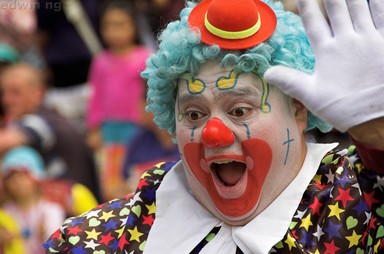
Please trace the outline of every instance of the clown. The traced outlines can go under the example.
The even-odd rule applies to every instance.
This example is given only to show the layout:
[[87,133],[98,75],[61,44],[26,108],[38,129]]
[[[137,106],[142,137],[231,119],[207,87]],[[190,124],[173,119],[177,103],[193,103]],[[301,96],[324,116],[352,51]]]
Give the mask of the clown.
[[[175,115],[178,119],[176,123],[176,135],[187,178],[192,190],[203,205],[213,213],[229,224],[242,225],[259,213],[293,180],[305,156],[304,141],[300,136],[306,125],[306,110],[302,105],[296,104],[275,87],[271,87],[267,84],[255,73],[248,73],[234,74],[234,70],[221,68],[217,62],[209,62],[203,65],[198,75],[193,78],[194,83],[201,83],[205,88],[198,94],[191,91],[192,82],[181,79],[178,86]],[[286,174],[280,185],[274,185],[281,175],[281,168],[286,168]],[[284,120],[284,125],[274,124],[280,120]],[[300,158],[294,161],[290,158]]]
[[[382,189],[384,120],[384,80],[382,76],[384,51],[381,46],[384,41],[384,4],[378,0],[356,0],[340,1],[324,0],[329,24],[314,0],[298,0],[301,18],[285,10],[280,2],[253,0],[203,0],[198,5],[190,3],[181,13],[180,21],[170,23],[160,36],[159,51],[151,56],[142,75],[148,81],[147,110],[154,113],[154,120],[160,128],[168,130],[178,144],[181,160],[173,163],[161,163],[143,175],[135,194],[107,203],[78,218],[72,218],[44,245],[49,252],[87,250],[128,253],[321,253],[341,252],[382,253],[383,229],[384,220],[381,208],[384,193]],[[317,128],[324,132],[329,131],[332,126],[342,132],[348,131],[356,145],[346,150],[334,151],[338,143],[316,144],[307,142],[304,134],[308,129]],[[74,228],[80,229],[75,235],[85,240],[72,243]],[[87,238],[91,235],[102,234],[92,240],[93,246]]]

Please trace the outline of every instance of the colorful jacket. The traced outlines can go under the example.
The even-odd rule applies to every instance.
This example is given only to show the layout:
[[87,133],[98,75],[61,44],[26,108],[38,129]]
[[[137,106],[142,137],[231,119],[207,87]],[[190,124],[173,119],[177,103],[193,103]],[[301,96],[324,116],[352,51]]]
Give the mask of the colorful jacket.
[[[316,174],[305,191],[296,212],[284,237],[271,249],[270,253],[384,253],[384,177],[364,169],[363,165],[355,147],[351,146],[348,150],[330,152],[323,159]],[[156,216],[156,192],[164,177],[175,163],[163,163],[144,173],[139,183],[135,194],[108,202],[80,216],[67,219],[61,229],[55,232],[44,245],[47,253],[71,253],[75,254],[98,253],[143,253],[147,239]],[[199,253],[214,237],[221,227],[215,227],[194,249],[185,253]],[[243,253],[238,247],[237,253]]]

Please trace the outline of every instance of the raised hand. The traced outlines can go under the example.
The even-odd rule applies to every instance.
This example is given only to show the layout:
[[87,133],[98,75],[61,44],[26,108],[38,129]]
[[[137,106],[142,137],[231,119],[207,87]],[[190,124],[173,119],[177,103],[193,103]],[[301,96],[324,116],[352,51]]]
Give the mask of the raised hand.
[[264,77],[268,83],[278,86],[287,94],[301,101],[310,111],[330,124],[340,131],[346,131],[355,126],[384,116],[384,0],[371,0],[369,5],[366,0],[323,0],[329,21],[324,17],[315,0],[298,0],[298,7],[316,59],[315,70],[311,75],[281,66],[272,67],[265,73]]

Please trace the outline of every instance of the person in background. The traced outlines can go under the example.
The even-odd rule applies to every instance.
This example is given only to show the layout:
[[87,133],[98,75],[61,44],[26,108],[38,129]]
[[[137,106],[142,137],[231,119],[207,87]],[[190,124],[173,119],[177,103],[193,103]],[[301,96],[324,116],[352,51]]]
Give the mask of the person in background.
[[4,0],[0,0],[0,42],[9,45],[18,52],[20,60],[26,61],[36,66],[41,66],[41,60],[37,54],[36,49],[35,33],[36,31],[36,17],[35,12],[36,4],[36,0],[20,0],[16,1]]
[[180,159],[179,152],[176,144],[174,144],[168,132],[164,130],[160,130],[153,122],[152,114],[146,112],[142,114],[149,117],[147,123],[140,128],[140,129],[130,141],[126,143],[127,151],[126,155],[124,156],[123,169],[123,175],[128,187],[128,189],[133,191],[139,182],[144,171],[156,164],[166,161],[176,161]]
[[[181,12],[180,20],[170,23],[160,36],[159,51],[150,56],[142,76],[148,80],[147,109],[154,113],[154,121],[176,138],[181,161],[159,164],[143,174],[134,194],[110,201],[78,217],[68,219],[45,244],[48,253],[83,252],[166,254],[171,253],[222,253],[229,254],[302,253],[384,253],[384,190],[383,186],[384,166],[384,0],[324,0],[329,23],[314,0],[298,0],[300,16],[284,10],[282,3],[271,0],[203,0],[197,4],[191,3]],[[337,143],[307,143],[304,132],[315,127],[325,132],[333,128],[349,133],[355,144],[348,149],[337,150]],[[90,227],[89,222],[105,218],[105,214],[111,216],[106,225],[118,223],[116,228]],[[91,229],[98,233],[94,243],[95,249],[89,249],[87,234]],[[79,240],[74,246],[71,241],[75,227]]]
[[[13,48],[13,47],[6,43],[0,43],[0,76],[2,71],[2,70],[8,66],[15,63],[20,60],[19,59],[19,55],[16,49]],[[1,102],[1,94],[0,97],[0,129],[4,127],[5,125],[5,113],[3,108],[3,104]],[[4,197],[3,187],[1,181],[0,182],[0,205],[3,201],[5,196]]]
[[12,215],[0,208],[0,254],[25,254],[27,253],[24,247],[22,235],[20,228],[18,224],[12,216]]
[[0,79],[0,89],[2,96],[1,100],[5,115],[6,126],[0,130],[0,154],[4,153],[10,149],[17,146],[24,145],[32,146],[40,153],[44,160],[48,176],[57,179],[68,179],[84,185],[99,199],[99,190],[97,174],[93,157],[92,152],[86,145],[84,138],[80,135],[75,127],[55,111],[43,105],[46,87],[40,71],[31,65],[26,63],[17,63],[7,67],[1,74]]
[[154,39],[156,39],[162,29],[169,23],[177,19],[180,12],[185,6],[186,2],[185,0],[134,0],[134,2],[139,11],[144,14],[148,22],[152,32]]
[[9,65],[9,64],[16,63],[18,60],[19,62],[19,54],[15,48],[6,43],[0,43],[0,74],[2,70],[2,69]]
[[[85,135],[85,119],[86,103],[89,96],[89,87],[87,82],[90,66],[93,58],[93,54],[88,48],[85,42],[76,27],[74,20],[81,20],[82,12],[76,11],[67,13],[64,5],[70,2],[77,2],[81,5],[83,10],[92,30],[99,39],[99,33],[98,29],[99,23],[99,0],[80,0],[76,1],[56,0],[36,0],[36,6],[35,11],[37,22],[37,29],[36,33],[38,49],[43,62],[43,66],[48,85],[47,95],[44,102],[49,106],[54,108],[64,117],[71,121],[81,134]],[[77,17],[70,18],[72,15]]]
[[44,198],[52,202],[56,203],[60,205],[65,209],[66,217],[77,216],[89,210],[98,206],[99,205],[99,201],[89,189],[84,185],[71,180],[65,179],[56,179],[46,178],[41,181],[41,187]]
[[91,96],[88,104],[87,117],[87,126],[89,130],[88,142],[95,150],[102,145],[100,168],[100,176],[102,188],[102,196],[106,200],[120,196],[127,191],[123,179],[122,162],[126,152],[125,143],[130,141],[140,127],[140,123],[142,116],[146,87],[139,73],[145,68],[145,61],[152,51],[141,44],[138,34],[138,28],[136,21],[135,10],[129,1],[119,0],[106,1],[102,9],[101,18],[101,34],[107,48],[94,58],[90,72],[89,81],[91,88]]
[[[46,238],[53,233],[55,229],[62,224],[65,219],[65,210],[59,205],[55,203],[47,201],[43,196],[40,186],[40,180],[44,178],[46,173],[42,159],[38,153],[33,149],[29,147],[17,147],[8,151],[4,156],[1,164],[2,180],[8,197],[7,201],[2,205],[2,209],[10,215],[16,222],[20,229],[21,234],[25,251],[25,254],[39,254],[44,253],[41,244]],[[12,237],[12,231],[9,232]]]
[[[19,61],[19,55],[16,49],[5,43],[0,43],[0,76],[2,71],[2,70],[8,66]],[[3,127],[5,123],[4,115],[4,111],[1,102],[0,105],[0,127]]]

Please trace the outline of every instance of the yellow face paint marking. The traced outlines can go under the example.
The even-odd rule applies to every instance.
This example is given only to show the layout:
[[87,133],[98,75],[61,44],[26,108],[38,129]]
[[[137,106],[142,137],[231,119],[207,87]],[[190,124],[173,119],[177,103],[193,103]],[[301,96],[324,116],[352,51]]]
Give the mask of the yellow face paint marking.
[[[205,90],[206,86],[202,80],[191,77],[190,74],[184,74],[181,79],[186,81],[187,88],[190,94],[200,94]],[[232,89],[236,86],[240,73],[235,72],[237,71],[232,70],[227,78],[224,76],[217,79],[216,83],[216,87],[221,90],[225,90]],[[255,72],[251,72],[257,76],[262,84],[262,89],[263,89],[261,101],[260,108],[262,112],[267,113],[271,111],[271,106],[267,101],[269,93],[269,84],[265,82],[265,80],[259,76],[259,74]],[[181,111],[178,115],[178,119],[180,122],[183,118]]]
[[178,121],[181,122],[183,119],[183,115],[180,111],[179,109],[178,117]]
[[268,113],[271,111],[271,107],[269,103],[267,101],[269,93],[269,84],[255,72],[251,72],[254,74],[258,77],[262,84],[262,87],[263,89],[261,101],[260,108],[263,113]]
[[230,72],[228,77],[221,77],[216,81],[216,85],[218,89],[223,90],[232,89],[236,86],[238,78],[240,74],[233,70]]
[[179,98],[179,94],[178,91],[176,96],[177,98],[177,106],[178,110],[177,117],[178,122],[181,122],[182,121],[184,116],[182,112],[181,111],[179,105],[180,107]]
[[198,94],[202,93],[205,89],[206,87],[205,83],[201,80],[200,79],[196,79],[192,77],[191,78],[189,74],[184,74],[181,78],[181,79],[186,81],[187,88],[190,94]]

